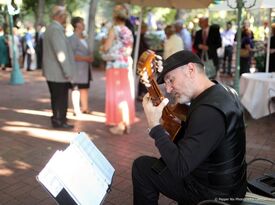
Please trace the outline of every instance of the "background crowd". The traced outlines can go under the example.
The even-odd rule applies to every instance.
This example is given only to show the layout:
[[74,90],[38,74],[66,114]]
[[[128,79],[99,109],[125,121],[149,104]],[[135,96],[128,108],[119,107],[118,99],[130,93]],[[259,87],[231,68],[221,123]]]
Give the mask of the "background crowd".
[[[137,25],[141,23],[141,32],[138,57],[146,50],[150,48],[165,59],[176,52],[185,49],[197,54],[204,61],[213,60],[215,76],[220,75],[232,77],[235,71],[234,66],[234,59],[236,44],[236,25],[231,21],[226,21],[221,25],[211,21],[208,17],[199,17],[196,28],[190,29],[185,19],[181,18],[175,19],[172,23],[158,22],[144,21],[131,17],[127,5],[114,6],[112,21],[102,23],[94,39],[99,44],[94,43],[94,49],[92,53],[86,33],[85,20],[79,16],[69,16],[67,11],[61,6],[54,7],[51,12],[52,21],[50,25],[39,24],[35,26],[31,24],[13,27],[14,47],[13,49],[11,36],[7,31],[6,25],[0,26],[0,64],[2,70],[12,66],[15,49],[16,60],[22,69],[29,71],[42,68],[48,84],[51,95],[53,114],[52,121],[53,127],[72,128],[67,122],[66,115],[68,101],[63,101],[69,97],[68,93],[71,88],[72,103],[74,111],[74,115],[89,114],[89,89],[92,78],[92,67],[99,61],[103,62],[106,70],[106,125],[111,126],[110,131],[115,134],[123,134],[129,132],[130,126],[134,121],[135,117],[134,107],[135,89],[133,67],[133,60],[135,44],[137,37]],[[240,74],[250,72],[251,67],[255,66],[256,55],[259,50],[249,21],[244,19],[242,28],[240,66]],[[272,31],[269,69],[270,73],[275,71],[275,64],[273,56],[275,55],[275,24]],[[141,100],[147,90],[142,83],[138,83],[137,90],[137,100]],[[51,31],[53,24],[60,29],[58,34]],[[152,40],[152,33],[158,37]],[[62,51],[60,46],[62,42],[64,47]],[[151,18],[155,14],[150,12]],[[60,91],[60,82],[63,86]]]

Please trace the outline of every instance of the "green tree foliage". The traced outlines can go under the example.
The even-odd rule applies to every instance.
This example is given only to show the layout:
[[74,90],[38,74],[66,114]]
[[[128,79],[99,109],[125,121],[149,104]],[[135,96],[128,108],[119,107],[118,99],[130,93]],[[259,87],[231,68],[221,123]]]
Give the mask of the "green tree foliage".
[[97,9],[97,16],[101,16],[100,17],[101,22],[104,22],[112,20],[112,10],[115,4],[115,2],[111,0],[99,0],[98,6]]
[[[45,0],[45,15],[44,19],[46,23],[47,22],[49,21],[48,15],[50,12],[50,8],[55,4],[56,4],[60,5],[65,4],[69,13],[72,14],[72,12],[80,8],[84,6],[82,5],[87,5],[89,1],[90,0]],[[22,19],[27,18],[37,19],[37,14],[38,2],[40,1],[27,0],[23,0],[22,2],[21,11],[20,15]]]

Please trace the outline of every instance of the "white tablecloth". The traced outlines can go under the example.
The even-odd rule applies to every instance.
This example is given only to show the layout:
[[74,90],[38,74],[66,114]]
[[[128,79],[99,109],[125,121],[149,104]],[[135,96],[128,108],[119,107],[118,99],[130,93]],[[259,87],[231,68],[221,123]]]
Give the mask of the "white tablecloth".
[[266,116],[270,114],[268,108],[268,102],[271,96],[275,96],[275,92],[271,90],[271,89],[275,90],[275,73],[246,73],[241,76],[240,81],[240,98],[243,105],[248,111],[254,119],[258,119],[262,117]]

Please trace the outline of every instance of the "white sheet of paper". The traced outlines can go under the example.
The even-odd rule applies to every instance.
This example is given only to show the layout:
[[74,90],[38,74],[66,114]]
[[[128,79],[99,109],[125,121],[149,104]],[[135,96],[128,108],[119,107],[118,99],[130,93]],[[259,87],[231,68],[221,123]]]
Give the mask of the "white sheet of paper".
[[67,191],[78,204],[85,205],[99,205],[103,199],[106,193],[108,186],[95,170],[93,165],[87,161],[75,147],[70,146],[65,150],[63,151],[62,158],[60,165],[63,169],[57,170],[57,174],[62,181],[64,187]]
[[61,157],[62,151],[56,151],[55,153],[46,165],[42,170],[37,177],[40,182],[44,185],[51,194],[55,197],[59,194],[63,187],[62,183],[60,181],[56,175],[56,174],[55,170],[58,165],[60,157]]
[[38,179],[48,190],[55,198],[64,187],[77,204],[86,205],[99,205],[104,198],[111,182],[115,170],[109,162],[89,138],[85,133],[79,133],[71,142],[69,146],[63,151],[57,151],[38,175]]
[[88,159],[90,162],[95,164],[95,168],[99,170],[96,171],[103,176],[101,177],[105,179],[107,184],[111,184],[112,178],[115,170],[113,167],[105,157],[98,149],[85,133],[81,132],[76,137],[72,139],[71,144],[76,146],[82,151],[84,155],[88,157]]

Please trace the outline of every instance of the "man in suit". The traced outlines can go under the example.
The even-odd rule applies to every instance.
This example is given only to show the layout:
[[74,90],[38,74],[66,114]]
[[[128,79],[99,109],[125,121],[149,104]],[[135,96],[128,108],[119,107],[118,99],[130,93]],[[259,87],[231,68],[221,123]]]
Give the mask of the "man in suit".
[[218,71],[219,65],[219,61],[217,53],[217,50],[222,44],[221,36],[219,30],[219,26],[217,25],[213,25],[209,26],[208,22],[208,18],[204,17],[203,17],[199,19],[199,25],[201,28],[200,30],[196,32],[194,42],[194,47],[196,51],[197,49],[197,53],[201,58],[203,53],[203,52],[207,52],[209,59],[212,59],[217,71]]
[[51,119],[52,126],[55,128],[59,128],[70,129],[74,127],[71,125],[67,124],[67,119],[66,117],[68,105],[68,95],[69,89],[71,85],[74,68],[74,62],[73,55],[65,34],[64,26],[66,22],[67,17],[67,13],[65,7],[61,6],[54,6],[52,9],[51,17],[53,21],[47,28],[44,35],[43,52],[43,74],[46,78],[50,93],[51,97],[51,104],[53,115]]

